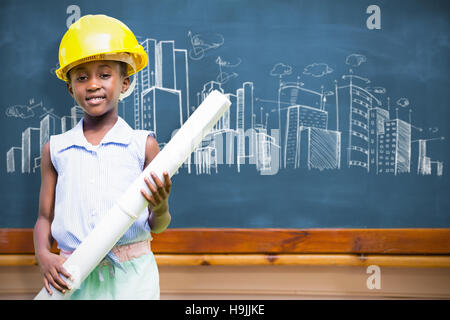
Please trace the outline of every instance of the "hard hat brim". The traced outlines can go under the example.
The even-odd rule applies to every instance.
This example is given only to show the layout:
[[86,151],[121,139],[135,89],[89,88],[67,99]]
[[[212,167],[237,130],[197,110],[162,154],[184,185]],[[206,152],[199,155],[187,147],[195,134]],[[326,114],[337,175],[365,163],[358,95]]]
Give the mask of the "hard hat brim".
[[104,60],[121,61],[127,63],[127,76],[130,76],[136,73],[145,68],[148,63],[148,58],[147,54],[142,46],[138,45],[136,52],[125,52],[121,51],[100,53],[96,54],[80,59],[69,64],[63,67],[58,68],[55,72],[58,78],[66,82],[70,82],[69,81],[67,74],[70,70],[79,65],[84,63],[93,61]]

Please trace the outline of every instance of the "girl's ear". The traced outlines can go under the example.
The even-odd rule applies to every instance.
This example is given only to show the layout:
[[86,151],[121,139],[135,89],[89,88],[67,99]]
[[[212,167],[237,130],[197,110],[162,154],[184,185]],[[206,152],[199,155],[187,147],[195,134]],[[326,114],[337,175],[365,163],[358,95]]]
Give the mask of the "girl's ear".
[[67,87],[70,95],[73,97],[73,90],[71,84],[68,82],[66,82]]
[[130,77],[128,76],[126,77],[124,77],[122,83],[122,88],[121,93],[125,93],[128,89],[130,85]]

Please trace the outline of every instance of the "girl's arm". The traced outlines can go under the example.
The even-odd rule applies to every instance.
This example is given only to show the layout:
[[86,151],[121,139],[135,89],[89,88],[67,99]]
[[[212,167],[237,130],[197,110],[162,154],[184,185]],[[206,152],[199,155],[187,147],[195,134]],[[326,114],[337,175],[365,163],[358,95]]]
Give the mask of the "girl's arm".
[[41,186],[39,200],[39,205],[38,218],[34,230],[34,246],[37,259],[42,254],[50,252],[53,241],[50,227],[53,220],[55,192],[57,177],[57,173],[50,161],[50,151],[49,144],[48,142],[44,145],[41,160]]
[[59,272],[70,279],[70,275],[62,266],[65,260],[64,258],[50,252],[54,240],[51,234],[51,225],[54,215],[54,207],[55,193],[57,178],[57,173],[50,159],[50,152],[49,141],[44,145],[41,160],[41,186],[39,200],[39,209],[37,221],[34,228],[34,242],[35,254],[37,261],[40,266],[43,277],[44,285],[48,292],[52,294],[49,284],[58,290],[63,292],[65,288],[69,288],[65,281],[58,274]]
[[[167,228],[171,220],[171,216],[169,212],[168,199],[170,193],[171,185],[170,177],[166,174],[164,174],[164,184],[155,176],[150,177],[157,185],[155,188],[148,180],[146,183],[152,193],[149,196],[145,191],[141,190],[142,195],[149,201],[148,211],[149,209],[149,218],[148,220],[152,233],[161,233]],[[145,160],[144,169],[156,156],[160,150],[157,141],[152,137],[148,135],[146,143]]]

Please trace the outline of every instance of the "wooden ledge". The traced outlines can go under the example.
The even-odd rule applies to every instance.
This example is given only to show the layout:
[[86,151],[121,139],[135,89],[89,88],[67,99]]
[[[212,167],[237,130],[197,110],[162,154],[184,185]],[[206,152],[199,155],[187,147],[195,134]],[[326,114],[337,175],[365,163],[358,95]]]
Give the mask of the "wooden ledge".
[[[153,234],[152,249],[155,254],[271,254],[275,255],[288,254],[377,254],[402,255],[450,255],[450,228],[382,229],[231,229],[209,228],[169,229],[160,234]],[[34,254],[33,229],[0,229],[0,254]],[[56,251],[56,243],[53,249]]]
[[[267,266],[271,265],[282,266],[343,266],[366,267],[370,265],[376,265],[382,267],[428,268],[450,268],[450,255],[374,255],[352,254],[155,254],[155,256],[158,266],[251,266]],[[0,266],[36,266],[36,261],[35,256],[27,254],[15,255],[2,254],[0,257]]]

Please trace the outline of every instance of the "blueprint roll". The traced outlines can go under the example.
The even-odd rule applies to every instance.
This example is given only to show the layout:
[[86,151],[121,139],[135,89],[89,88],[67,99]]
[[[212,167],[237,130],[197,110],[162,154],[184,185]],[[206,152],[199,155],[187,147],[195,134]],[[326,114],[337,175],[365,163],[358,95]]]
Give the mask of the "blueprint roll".
[[169,142],[144,170],[109,211],[107,214],[62,265],[72,276],[73,282],[60,275],[72,288],[63,294],[52,287],[53,294],[49,295],[44,287],[34,299],[50,299],[57,300],[68,299],[90,273],[102,260],[148,205],[147,201],[142,195],[139,189],[143,189],[150,195],[150,191],[144,180],[151,172],[155,172],[158,177],[163,181],[163,172],[167,171],[171,177],[205,137],[231,104],[227,97],[214,89],[177,132]]

